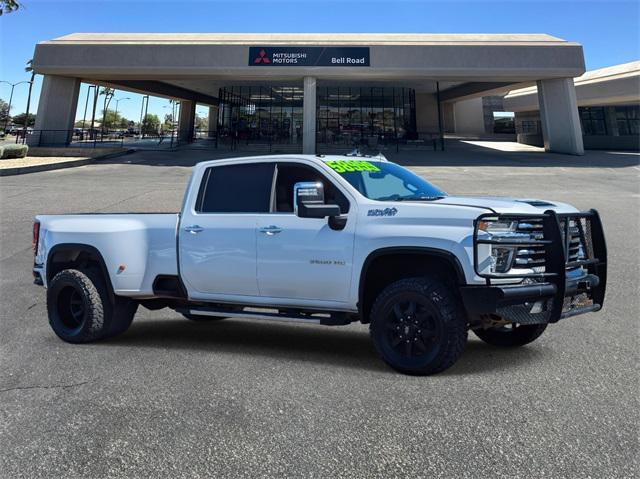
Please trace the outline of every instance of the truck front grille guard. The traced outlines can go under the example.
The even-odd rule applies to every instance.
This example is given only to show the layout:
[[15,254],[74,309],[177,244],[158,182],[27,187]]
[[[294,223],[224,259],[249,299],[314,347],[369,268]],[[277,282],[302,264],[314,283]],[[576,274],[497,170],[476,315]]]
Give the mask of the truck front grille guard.
[[[562,318],[600,309],[603,305],[606,286],[606,266],[607,258],[606,245],[601,220],[597,211],[593,209],[587,212],[562,214],[549,210],[541,214],[500,214],[490,213],[479,216],[474,223],[473,245],[474,255],[474,270],[477,275],[485,279],[488,286],[492,286],[492,280],[499,279],[523,280],[541,290],[553,291],[546,316],[548,322],[555,322]],[[514,268],[508,273],[488,273],[480,271],[478,249],[479,245],[495,245],[515,248]],[[518,222],[517,233],[528,231],[528,235],[519,234],[512,238],[508,237],[487,238],[479,237],[479,227],[481,222]],[[577,292],[567,290],[567,272],[578,267],[584,268],[589,275],[598,276],[597,284],[585,291]],[[571,300],[565,299],[584,294],[591,304],[576,307]],[[534,271],[520,274],[516,271],[529,264]],[[516,262],[517,257],[527,259],[527,255],[532,255],[536,260]]]

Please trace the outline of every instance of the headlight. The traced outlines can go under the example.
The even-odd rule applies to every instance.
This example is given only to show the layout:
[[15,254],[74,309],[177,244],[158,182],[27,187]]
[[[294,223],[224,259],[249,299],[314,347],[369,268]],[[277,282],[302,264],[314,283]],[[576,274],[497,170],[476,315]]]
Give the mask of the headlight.
[[[490,245],[491,265],[491,273],[506,273],[511,269],[516,252],[516,248],[511,246]],[[488,234],[491,239],[497,239],[501,237],[509,237],[520,236],[520,234],[516,233],[518,225],[517,221],[481,221],[478,225],[478,229]]]
[[516,232],[518,223],[515,221],[480,221],[478,225],[478,229],[486,232],[493,235],[495,234],[514,233]]

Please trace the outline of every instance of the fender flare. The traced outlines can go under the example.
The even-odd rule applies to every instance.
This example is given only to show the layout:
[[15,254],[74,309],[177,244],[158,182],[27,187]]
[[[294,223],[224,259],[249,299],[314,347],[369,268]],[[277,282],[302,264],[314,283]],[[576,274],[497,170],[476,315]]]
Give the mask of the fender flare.
[[114,292],[112,282],[106,264],[102,255],[98,249],[91,245],[79,243],[62,243],[54,245],[48,252],[46,263],[47,286],[52,278],[50,274],[52,264],[55,254],[61,251],[72,251],[87,252],[92,256],[97,258],[102,273],[105,280],[110,297],[114,297]]
[[455,272],[456,278],[459,284],[466,284],[466,278],[460,261],[456,255],[449,251],[436,248],[424,247],[384,247],[375,250],[369,253],[364,262],[360,274],[358,290],[358,310],[362,308],[364,297],[364,286],[368,271],[373,261],[382,256],[388,256],[396,254],[416,254],[426,256],[431,256],[441,258],[451,264]]

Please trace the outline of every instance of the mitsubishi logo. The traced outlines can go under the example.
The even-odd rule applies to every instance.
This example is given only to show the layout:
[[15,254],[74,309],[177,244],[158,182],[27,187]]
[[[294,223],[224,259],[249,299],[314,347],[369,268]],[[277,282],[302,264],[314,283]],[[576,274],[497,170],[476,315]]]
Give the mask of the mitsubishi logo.
[[255,64],[263,63],[267,64],[271,62],[269,58],[266,56],[266,52],[263,48],[259,53],[259,55],[254,61]]

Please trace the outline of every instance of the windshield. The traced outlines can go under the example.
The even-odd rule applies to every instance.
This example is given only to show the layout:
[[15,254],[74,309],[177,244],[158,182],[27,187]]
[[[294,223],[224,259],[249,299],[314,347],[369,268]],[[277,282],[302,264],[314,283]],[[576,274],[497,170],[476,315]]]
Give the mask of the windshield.
[[403,201],[407,200],[428,201],[442,198],[446,196],[444,192],[412,172],[394,163],[376,161],[349,160],[345,161],[327,161],[326,164],[339,174],[364,196],[372,200],[385,201]]

